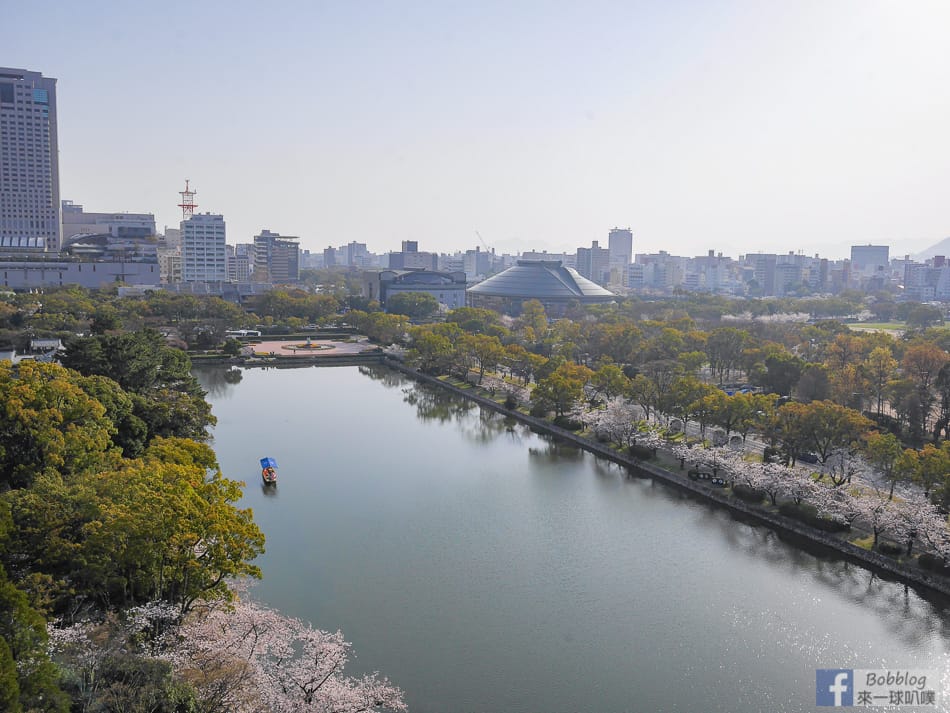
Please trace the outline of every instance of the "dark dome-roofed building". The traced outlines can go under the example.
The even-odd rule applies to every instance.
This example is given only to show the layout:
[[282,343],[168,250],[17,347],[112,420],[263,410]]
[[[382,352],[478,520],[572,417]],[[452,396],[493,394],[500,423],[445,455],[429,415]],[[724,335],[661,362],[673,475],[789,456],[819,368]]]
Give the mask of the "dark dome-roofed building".
[[614,301],[617,295],[583,277],[575,269],[563,267],[561,261],[529,260],[519,260],[516,265],[467,289],[468,302],[473,306],[500,306],[506,311],[520,311],[520,303],[531,298],[542,302],[547,310],[553,313],[562,312],[567,303],[594,304]]

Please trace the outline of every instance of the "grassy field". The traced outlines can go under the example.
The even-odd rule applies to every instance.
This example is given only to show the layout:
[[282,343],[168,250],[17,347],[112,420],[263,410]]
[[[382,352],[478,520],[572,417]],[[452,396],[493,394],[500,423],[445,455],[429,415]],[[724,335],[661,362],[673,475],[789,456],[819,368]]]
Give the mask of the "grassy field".
[[900,332],[904,331],[907,327],[905,322],[898,322],[870,322],[850,323],[847,325],[851,330],[858,331],[877,331]]

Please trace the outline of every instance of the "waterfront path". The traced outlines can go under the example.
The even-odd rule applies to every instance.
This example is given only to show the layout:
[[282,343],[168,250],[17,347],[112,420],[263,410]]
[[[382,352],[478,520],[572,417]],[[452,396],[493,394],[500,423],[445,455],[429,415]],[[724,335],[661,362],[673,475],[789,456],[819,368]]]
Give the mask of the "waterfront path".
[[880,574],[950,596],[950,579],[930,573],[913,564],[904,563],[882,554],[865,549],[834,535],[822,531],[763,507],[747,503],[725,491],[689,480],[683,473],[666,469],[654,463],[640,460],[620,452],[607,445],[555,425],[546,420],[534,417],[517,410],[509,409],[497,401],[470,388],[461,388],[438,378],[423,374],[395,359],[388,358],[384,361],[390,366],[419,381],[437,386],[527,424],[533,428],[572,443],[599,456],[629,468],[635,472],[653,477],[681,489],[689,491],[725,507],[736,513],[812,543],[835,551],[846,558]]

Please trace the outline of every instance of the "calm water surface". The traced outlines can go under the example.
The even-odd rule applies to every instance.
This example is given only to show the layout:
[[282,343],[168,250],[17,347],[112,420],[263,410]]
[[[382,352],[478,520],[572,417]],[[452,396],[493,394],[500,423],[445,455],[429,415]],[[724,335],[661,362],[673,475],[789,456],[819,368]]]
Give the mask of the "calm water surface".
[[[738,522],[729,513],[545,437],[438,390],[419,386],[383,368],[246,369],[239,384],[226,383],[221,368],[197,370],[218,418],[214,444],[225,474],[248,482],[244,499],[268,539],[257,596],[275,607],[329,630],[341,629],[355,647],[354,671],[379,670],[404,689],[412,712],[617,713],[624,711],[815,711],[814,668],[928,667],[940,670],[950,698],[950,608],[851,564],[800,550],[767,529]],[[280,462],[280,484],[273,495],[260,486],[258,459],[269,454]]]

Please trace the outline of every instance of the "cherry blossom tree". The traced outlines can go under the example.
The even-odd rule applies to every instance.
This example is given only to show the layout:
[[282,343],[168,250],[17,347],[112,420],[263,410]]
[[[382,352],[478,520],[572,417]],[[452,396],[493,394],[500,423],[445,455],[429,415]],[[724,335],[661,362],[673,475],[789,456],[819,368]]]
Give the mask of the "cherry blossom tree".
[[61,684],[83,711],[151,711],[157,713],[190,708],[186,703],[194,702],[191,688],[176,679],[170,663],[154,656],[153,644],[159,640],[164,627],[172,625],[179,615],[178,607],[165,603],[152,603],[120,614],[113,612],[96,621],[83,621],[66,626],[51,623],[48,627],[48,653],[61,672]]
[[637,431],[633,437],[632,443],[649,449],[655,454],[658,449],[667,445],[666,441],[659,433],[657,428],[645,421],[639,421],[637,424]]
[[684,443],[675,443],[670,447],[670,451],[674,457],[680,460],[680,468],[682,469],[685,465],[686,460],[692,461],[699,449],[694,449],[690,446]]
[[758,489],[762,478],[762,463],[758,462],[748,461],[734,455],[728,459],[726,467],[729,473],[733,484],[739,484],[747,487],[751,489]]
[[870,470],[862,457],[851,448],[839,448],[833,450],[821,466],[820,476],[827,475],[833,486],[837,488],[847,483],[851,483],[854,476],[865,473]]
[[734,482],[739,482],[751,488],[765,492],[772,504],[776,505],[779,497],[788,494],[793,491],[797,493],[800,487],[796,488],[791,487],[800,479],[800,475],[795,469],[774,463],[766,463],[755,461],[746,461],[740,458],[731,458],[729,462],[729,471],[733,476]]
[[846,489],[840,488],[817,487],[812,494],[810,502],[815,506],[820,513],[846,525],[850,528],[862,513],[859,498]]
[[927,503],[929,507],[921,511],[917,524],[917,536],[925,547],[931,550],[942,560],[945,565],[950,565],[950,528],[948,528],[947,517],[936,508]]
[[780,496],[791,500],[797,505],[812,501],[815,497],[816,490],[824,487],[815,482],[810,473],[800,468],[790,468],[771,464],[783,468],[784,472],[778,483],[778,492]]
[[207,713],[219,711],[287,713],[305,711],[325,713],[355,713],[359,711],[406,710],[402,691],[377,674],[354,677],[346,676],[344,669],[349,657],[350,645],[340,632],[332,633],[319,630],[298,619],[287,616],[244,597],[239,599],[230,607],[214,604],[186,619],[174,634],[174,640],[165,655],[197,691]]
[[406,711],[402,691],[377,674],[355,677],[344,674],[351,647],[340,632],[329,633],[257,603],[246,596],[240,596],[232,603],[210,602],[192,611],[179,623],[177,610],[157,604],[131,610],[121,617],[113,615],[103,621],[50,627],[50,654],[74,678],[82,700],[94,701],[99,694],[103,670],[118,658],[129,657],[170,665],[176,679],[191,687],[199,713],[282,713],[316,711],[323,713],[356,713],[364,711]]
[[891,533],[899,536],[903,529],[903,524],[901,516],[895,503],[889,499],[888,493],[875,489],[873,492],[854,498],[860,512],[859,519],[873,531],[872,547],[877,547],[880,536],[885,533]]
[[950,530],[947,525],[947,517],[927,499],[918,495],[913,495],[895,505],[897,520],[894,533],[906,543],[906,554],[911,555],[915,541],[920,541],[925,548],[930,550],[945,561],[950,561]]
[[599,437],[607,438],[616,445],[621,447],[630,445],[640,429],[637,419],[637,409],[619,396],[608,400],[604,408],[588,410],[579,405],[571,412],[570,417],[574,420],[578,420]]

